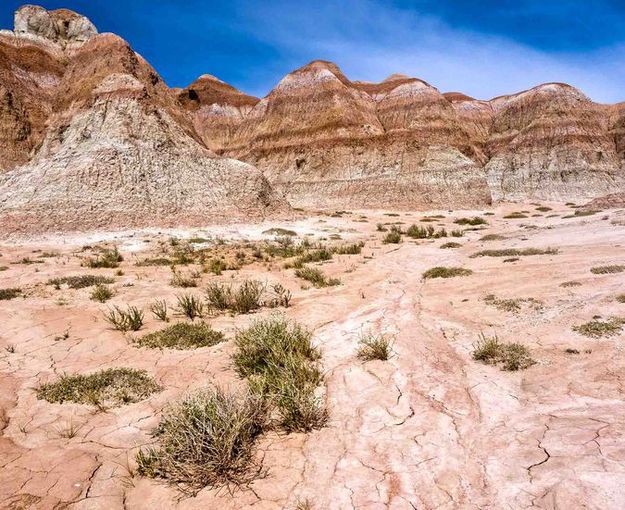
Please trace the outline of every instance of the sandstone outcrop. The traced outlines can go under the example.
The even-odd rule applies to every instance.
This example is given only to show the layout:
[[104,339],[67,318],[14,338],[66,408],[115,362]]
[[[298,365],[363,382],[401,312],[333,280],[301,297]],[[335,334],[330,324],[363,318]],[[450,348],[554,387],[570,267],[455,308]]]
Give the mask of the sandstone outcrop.
[[219,157],[204,146],[189,117],[152,67],[123,40],[112,34],[97,34],[89,21],[68,11],[47,11],[26,6],[16,13],[16,32],[0,35],[1,66],[0,97],[0,134],[7,154],[0,154],[6,172],[0,176],[0,227],[6,231],[90,228],[121,226],[196,224],[228,219],[259,217],[286,205],[275,197],[270,185],[258,170],[246,163]]

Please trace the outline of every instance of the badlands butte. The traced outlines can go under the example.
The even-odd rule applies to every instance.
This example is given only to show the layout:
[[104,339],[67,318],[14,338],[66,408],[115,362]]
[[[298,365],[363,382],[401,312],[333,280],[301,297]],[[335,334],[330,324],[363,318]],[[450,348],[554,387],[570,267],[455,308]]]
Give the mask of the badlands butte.
[[[351,81],[331,62],[315,61],[285,76],[264,99],[250,96],[207,74],[183,90],[168,88],[153,68],[123,40],[114,34],[100,34],[89,20],[68,10],[49,11],[28,5],[16,11],[14,31],[0,31],[0,228],[4,232],[63,230],[110,226],[200,224],[204,222],[263,217],[288,212],[288,208],[393,208],[478,207],[500,200],[547,199],[585,201],[625,190],[625,104],[597,105],[576,88],[560,83],[546,84],[515,94],[482,102],[458,93],[442,93],[421,79],[395,74],[380,83]],[[607,201],[623,200],[617,195]]]
[[599,105],[571,86],[555,82],[487,101],[440,91],[420,79],[395,74],[379,84],[351,81],[331,62],[315,61],[285,76],[264,99],[250,96],[207,74],[184,89],[169,89],[154,69],[119,36],[99,33],[89,20],[75,12],[26,6],[16,11],[14,29],[0,31],[0,504],[1,510],[215,510],[457,510],[625,510],[625,104]]

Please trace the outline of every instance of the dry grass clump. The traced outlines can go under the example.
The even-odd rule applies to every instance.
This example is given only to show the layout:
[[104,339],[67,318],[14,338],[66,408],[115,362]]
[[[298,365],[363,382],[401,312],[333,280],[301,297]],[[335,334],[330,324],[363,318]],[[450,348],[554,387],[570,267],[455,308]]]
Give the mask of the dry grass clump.
[[426,271],[422,274],[423,279],[442,278],[447,278],[472,275],[473,271],[472,270],[460,267],[448,267],[438,266],[430,269]]
[[123,257],[116,247],[112,249],[105,249],[100,252],[96,257],[90,257],[85,260],[85,265],[91,268],[117,268],[123,260]]
[[543,305],[542,301],[532,298],[516,298],[502,299],[497,297],[493,294],[489,294],[484,298],[484,302],[500,310],[515,313],[519,313],[525,304],[535,310],[540,309]]
[[486,256],[491,257],[515,257],[524,256],[547,255],[554,255],[559,253],[559,249],[551,248],[542,249],[536,248],[528,248],[520,249],[510,248],[508,249],[500,249],[484,250],[474,253],[469,257],[473,258]]
[[327,261],[332,259],[333,255],[332,251],[324,247],[318,249],[307,251],[303,254],[296,258],[294,262],[285,266],[287,268],[291,267],[300,268],[306,263],[311,263],[318,262]]
[[[193,295],[187,294],[177,296],[177,301],[178,305],[177,309],[180,313],[188,318],[193,321],[195,318],[202,317],[204,312],[204,306],[200,298]],[[165,314],[166,316],[166,309]]]
[[625,303],[625,293],[623,294],[617,295],[615,299],[616,299],[617,302],[621,303]]
[[483,236],[478,240],[483,242],[492,241],[504,240],[506,239],[504,236],[497,234],[488,234]]
[[3,288],[5,289],[0,289],[0,300],[10,300],[15,298],[21,295],[22,293],[22,289],[20,288]]
[[112,325],[114,329],[124,332],[129,331],[138,331],[143,325],[144,315],[143,311],[134,306],[128,306],[126,310],[122,310],[119,306],[115,306],[109,309],[104,315],[105,320]]
[[407,229],[406,234],[409,237],[416,239],[423,239],[436,238],[447,237],[448,235],[447,231],[443,228],[437,230],[431,225],[425,226],[421,226],[414,224]]
[[42,384],[37,389],[37,397],[55,403],[70,402],[95,405],[101,408],[137,402],[160,390],[160,387],[146,371],[129,368],[111,368],[87,375],[79,374],[61,376],[59,380],[53,383]]
[[281,284],[277,283],[272,286],[271,289],[273,294],[265,303],[265,305],[272,308],[280,307],[289,308],[292,297],[292,293]]
[[195,323],[189,323],[181,322],[156,332],[148,334],[133,341],[137,346],[151,348],[166,348],[182,350],[193,349],[203,347],[211,347],[225,340],[224,334],[214,330],[208,324],[203,322]]
[[312,345],[312,333],[297,323],[288,321],[284,316],[274,316],[256,321],[247,329],[237,332],[235,340],[237,351],[234,356],[234,363],[240,375],[246,378],[252,391],[266,400],[278,413],[281,426],[288,431],[306,431],[323,426],[327,417],[327,412],[321,400],[316,394],[316,389],[323,379],[318,364],[321,355],[319,350]]
[[605,266],[597,266],[590,269],[591,273],[596,274],[608,274],[619,273],[625,271],[625,265],[607,265]]
[[258,471],[254,461],[254,443],[267,425],[268,415],[267,405],[261,397],[250,392],[229,394],[218,388],[197,391],[166,409],[154,434],[158,441],[158,447],[142,449],[137,453],[138,474],[153,478],[163,478],[178,486],[185,492],[194,493],[205,487],[218,487],[231,483],[241,484],[252,480]]
[[475,226],[482,225],[486,225],[489,223],[484,218],[477,216],[470,218],[462,217],[464,218],[459,218],[454,221],[455,224],[462,225],[468,225]]
[[155,300],[150,306],[150,310],[156,318],[164,322],[169,322],[168,311],[168,306],[166,300]]
[[502,217],[505,219],[524,219],[528,217],[527,215],[521,212],[513,212],[509,214]]
[[461,243],[453,242],[446,242],[440,246],[440,249],[450,249],[459,248],[463,245]]
[[589,216],[594,215],[602,211],[600,210],[577,210],[571,215],[566,215],[561,218],[565,219],[569,219],[572,218]]
[[392,341],[387,335],[381,334],[376,335],[376,334],[370,332],[362,335],[359,339],[359,345],[357,353],[357,357],[365,361],[378,360],[387,361],[392,353]]
[[48,282],[49,285],[53,285],[58,289],[62,285],[66,285],[72,289],[81,289],[97,285],[101,285],[113,283],[115,279],[107,277],[92,275],[79,275],[77,276],[72,276],[50,279]]
[[91,300],[96,301],[103,303],[110,299],[113,295],[113,292],[111,288],[101,284],[96,284],[91,292],[90,297]]
[[214,310],[223,311],[229,310],[235,313],[245,314],[262,307],[262,297],[265,291],[265,285],[259,281],[253,280],[245,280],[236,288],[229,284],[212,283],[207,286],[206,295],[209,306]]
[[500,363],[502,370],[515,371],[527,368],[536,363],[531,357],[528,348],[518,342],[510,343],[500,342],[497,336],[487,337],[481,332],[480,338],[474,348],[472,355],[474,360],[495,365]]
[[390,231],[386,234],[382,240],[383,244],[399,244],[402,239],[402,234],[401,230],[398,226],[394,225],[390,227]]
[[552,208],[545,206],[538,206],[540,207],[536,207],[536,210],[540,212],[548,212],[552,210]]
[[582,283],[577,281],[567,281],[560,284],[560,287],[567,288],[573,287],[577,287],[582,285]]
[[185,288],[194,288],[198,286],[197,281],[199,279],[199,275],[194,273],[188,274],[184,274],[172,268],[172,277],[170,281],[170,285],[174,287]]
[[364,246],[364,242],[358,242],[360,243],[355,243],[343,245],[337,247],[333,249],[333,252],[339,255],[356,255],[361,253]]
[[340,285],[340,280],[335,278],[328,278],[322,271],[318,269],[305,266],[305,267],[295,270],[295,276],[299,278],[303,279],[311,283],[318,288]]
[[581,325],[573,326],[572,330],[587,337],[596,338],[614,336],[621,332],[625,323],[625,319],[617,317],[613,317],[605,321],[595,319]]
[[261,232],[266,235],[281,236],[297,236],[297,233],[295,231],[279,227],[274,227]]

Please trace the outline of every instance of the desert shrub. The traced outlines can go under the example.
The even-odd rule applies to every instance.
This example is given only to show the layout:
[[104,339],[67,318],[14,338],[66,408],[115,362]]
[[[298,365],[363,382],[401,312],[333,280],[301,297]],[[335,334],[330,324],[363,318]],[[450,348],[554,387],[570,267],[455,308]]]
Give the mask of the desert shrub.
[[454,242],[445,242],[447,243],[443,243],[440,247],[442,249],[449,249],[458,248],[462,246],[460,243]]
[[625,271],[625,265],[607,265],[605,266],[597,266],[590,269],[591,273],[596,274],[608,274],[619,273]]
[[572,330],[587,337],[596,338],[614,336],[621,332],[625,323],[625,319],[617,317],[613,317],[605,321],[595,319],[581,325],[573,326]]
[[376,226],[376,230],[379,232],[385,232],[388,230],[384,224],[382,223],[378,223]]
[[524,219],[528,217],[527,215],[521,212],[513,212],[509,214],[502,217],[505,219]]
[[552,208],[545,206],[539,206],[541,207],[536,207],[536,210],[542,212],[548,212],[552,210]]
[[201,299],[193,295],[188,294],[185,294],[177,296],[177,309],[180,313],[184,315],[193,321],[195,318],[202,317],[204,310],[204,306]]
[[237,351],[234,356],[234,363],[240,375],[248,379],[249,385],[253,392],[261,396],[277,408],[280,418],[280,423],[287,431],[307,431],[324,425],[327,416],[326,409],[314,392],[323,379],[318,364],[320,353],[312,344],[312,334],[302,326],[279,315],[274,316],[256,321],[248,328],[237,333],[235,340]]
[[334,253],[341,255],[355,255],[360,254],[364,245],[363,241],[358,243],[354,243],[340,246],[333,249]]
[[430,225],[424,227],[414,224],[406,230],[406,235],[412,238],[419,239],[436,238],[447,237],[448,233],[444,228],[437,230],[432,226]]
[[96,284],[91,292],[90,297],[91,300],[96,301],[103,303],[110,299],[113,295],[113,292],[110,287],[102,284]]
[[448,278],[462,276],[467,276],[473,273],[470,269],[459,267],[446,267],[438,266],[430,269],[426,271],[422,274],[423,279],[442,278]]
[[462,225],[469,225],[474,226],[483,225],[487,225],[488,223],[485,219],[478,216],[474,216],[476,217],[469,218],[463,217],[464,218],[459,218],[454,221],[455,224]]
[[152,258],[147,258],[137,262],[135,266],[143,267],[143,266],[147,267],[154,266],[169,266],[174,264],[174,261],[166,257],[156,257]]
[[169,322],[168,312],[168,308],[167,304],[165,300],[155,300],[150,306],[150,310],[156,318],[164,322]]
[[21,295],[23,293],[22,292],[21,288],[3,288],[5,289],[0,289],[0,300],[10,300],[15,298]]
[[115,306],[104,313],[104,317],[107,322],[113,326],[113,328],[123,332],[130,331],[138,331],[143,325],[144,315],[143,311],[133,306],[128,306],[126,310],[122,310],[119,306]]
[[316,268],[305,267],[297,269],[295,272],[295,276],[299,278],[303,279],[311,283],[318,288],[340,285],[341,281],[335,278],[329,278],[320,270]]
[[479,239],[479,241],[492,241],[503,240],[507,239],[503,236],[498,234],[487,234]]
[[515,313],[520,312],[523,305],[526,305],[536,310],[542,308],[542,302],[534,298],[516,298],[502,299],[497,297],[493,294],[489,294],[484,298],[484,302],[500,310]]
[[561,218],[565,219],[589,216],[594,215],[602,211],[598,210],[577,210],[571,215],[566,215]]
[[502,261],[505,263],[511,263],[516,262],[520,260],[518,257],[514,257],[510,258],[507,258]]
[[519,343],[508,343],[500,342],[497,336],[491,337],[486,337],[482,332],[478,341],[474,348],[472,355],[474,360],[483,362],[489,364],[500,364],[503,370],[514,371],[527,368],[536,363],[531,357],[527,347]]
[[197,287],[197,277],[190,275],[185,275],[173,269],[173,274],[169,284],[174,287],[185,288],[193,288]]
[[281,236],[297,236],[297,233],[295,231],[279,227],[275,227],[264,231],[262,233],[266,235]]
[[464,231],[456,229],[450,232],[450,235],[453,237],[463,237],[464,235]]
[[387,361],[392,353],[392,344],[391,340],[387,335],[381,334],[377,335],[369,332],[362,335],[359,339],[359,346],[357,352],[357,357],[365,361],[378,360]]
[[577,281],[567,281],[560,284],[560,287],[566,288],[573,287],[577,287],[583,285],[579,282]]
[[267,425],[268,413],[264,400],[251,392],[229,394],[217,388],[197,391],[165,410],[155,434],[158,441],[158,447],[139,450],[137,456],[138,474],[154,478],[162,478],[180,486],[185,491],[193,493],[205,487],[217,487],[230,483],[243,483],[251,480],[258,470],[254,470],[254,442]]
[[399,244],[401,241],[401,235],[402,233],[400,228],[396,226],[392,226],[390,232],[387,233],[382,240],[383,244]]
[[103,250],[95,257],[87,258],[85,262],[88,267],[93,268],[117,268],[123,260],[123,257],[116,247],[112,249],[107,249]]
[[149,376],[145,370],[138,370],[130,368],[111,368],[86,375],[80,374],[61,376],[58,381],[40,385],[37,389],[37,397],[55,403],[71,402],[95,405],[99,407],[106,407],[138,402],[161,389],[157,383]]
[[113,283],[115,279],[106,277],[93,275],[79,275],[77,276],[72,276],[50,279],[47,284],[53,285],[57,288],[65,284],[72,289],[80,289],[97,285],[103,285]]
[[228,266],[227,265],[223,260],[219,259],[211,259],[208,265],[208,271],[218,276],[222,274],[223,271],[227,270]]
[[621,295],[617,295],[615,299],[616,299],[617,302],[621,303],[625,303],[625,294],[619,294]]
[[208,324],[203,322],[195,323],[187,323],[183,322],[169,326],[162,330],[145,335],[139,338],[134,341],[137,346],[152,348],[169,348],[182,350],[213,346],[223,341],[225,337],[223,333],[213,330]]
[[262,305],[262,297],[265,291],[265,286],[261,282],[254,280],[244,280],[236,289],[230,284],[211,283],[207,288],[206,295],[209,306],[214,309],[222,311],[229,310],[236,313],[248,313],[254,310],[259,309]]
[[273,308],[278,307],[282,307],[289,308],[292,297],[292,293],[287,289],[278,283],[271,287],[273,295],[266,303],[266,305]]
[[484,250],[474,253],[469,257],[473,258],[486,256],[491,257],[513,257],[524,256],[547,255],[553,255],[559,253],[558,249],[552,248],[541,249],[535,248],[528,248],[520,249],[510,248],[508,249],[500,249]]

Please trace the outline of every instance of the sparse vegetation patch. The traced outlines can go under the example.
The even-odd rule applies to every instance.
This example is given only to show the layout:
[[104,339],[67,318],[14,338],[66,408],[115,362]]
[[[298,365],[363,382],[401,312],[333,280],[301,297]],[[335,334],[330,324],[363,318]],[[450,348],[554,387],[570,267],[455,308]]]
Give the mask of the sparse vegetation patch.
[[357,357],[365,361],[378,360],[386,361],[390,357],[392,350],[392,343],[388,335],[380,334],[374,334],[370,332],[362,335],[359,340],[359,345],[357,353]]
[[489,257],[515,257],[524,256],[547,255],[554,255],[559,253],[558,249],[552,248],[541,249],[535,248],[528,248],[522,249],[510,248],[508,249],[499,249],[483,250],[475,253],[470,256],[472,258],[488,256]]
[[129,368],[111,368],[87,375],[79,374],[61,376],[59,380],[53,383],[42,384],[37,390],[37,397],[55,403],[71,402],[95,405],[99,407],[108,407],[137,402],[160,390],[159,385],[148,375],[146,371]]
[[213,346],[223,341],[225,337],[223,333],[214,330],[205,322],[192,323],[184,322],[171,325],[159,331],[142,336],[134,341],[135,345],[140,347],[157,348],[168,348],[182,350]]
[[50,279],[47,283],[58,288],[62,285],[66,285],[72,289],[80,289],[93,286],[109,284],[114,282],[114,279],[102,276],[90,275],[79,275],[77,276],[72,276]]
[[455,224],[462,225],[468,225],[475,226],[482,225],[486,225],[489,223],[484,218],[477,216],[470,218],[462,217],[464,218],[459,218],[454,221]]
[[541,301],[534,298],[514,298],[504,299],[496,297],[494,294],[489,294],[484,298],[484,302],[500,310],[515,313],[519,313],[524,305],[535,310],[539,310],[543,304]]
[[472,355],[474,360],[483,362],[489,364],[500,365],[502,370],[511,371],[515,371],[527,368],[535,363],[531,356],[527,347],[519,343],[508,343],[500,342],[497,336],[486,337],[482,332],[478,341],[474,348]]
[[590,269],[591,273],[596,274],[608,274],[619,273],[625,271],[625,265],[606,265],[604,266],[597,266]]
[[474,272],[469,269],[464,268],[460,267],[446,267],[438,266],[430,269],[424,272],[422,276],[424,279],[441,278],[447,278],[471,275]]
[[15,298],[21,295],[23,291],[19,288],[6,288],[4,289],[0,289],[0,300],[10,300]]
[[598,319],[594,319],[581,325],[573,326],[573,330],[578,333],[593,338],[597,338],[613,336],[619,334],[622,330],[625,323],[625,319],[617,317],[613,317],[605,321]]
[[320,269],[308,267],[304,267],[296,270],[294,275],[299,278],[303,279],[313,284],[317,288],[333,286],[340,285],[340,280],[335,278],[328,278]]

